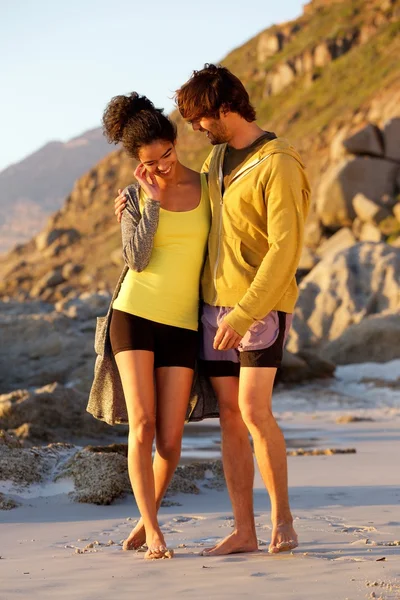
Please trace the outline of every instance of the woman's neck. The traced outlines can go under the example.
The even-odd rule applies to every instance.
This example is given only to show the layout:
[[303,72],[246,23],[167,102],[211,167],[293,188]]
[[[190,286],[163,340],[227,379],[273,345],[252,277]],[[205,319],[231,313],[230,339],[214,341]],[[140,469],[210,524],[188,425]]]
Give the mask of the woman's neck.
[[185,173],[186,169],[179,161],[176,164],[174,175],[171,179],[166,180],[160,177],[156,177],[158,183],[161,190],[165,190],[171,188],[178,187],[181,183],[184,178]]

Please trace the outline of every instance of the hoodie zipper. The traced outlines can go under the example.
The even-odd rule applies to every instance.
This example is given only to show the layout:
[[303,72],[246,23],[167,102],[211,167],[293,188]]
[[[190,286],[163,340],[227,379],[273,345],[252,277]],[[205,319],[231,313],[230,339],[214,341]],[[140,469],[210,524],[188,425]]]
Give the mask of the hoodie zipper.
[[[223,170],[222,169],[224,156],[222,156],[220,164],[219,171],[218,183],[221,196],[220,205],[221,206],[219,223],[218,234],[218,240],[217,253],[215,265],[214,270],[214,281],[215,293],[213,303],[214,305],[216,303],[218,294],[216,287],[216,278],[218,267],[220,255],[221,238],[222,228],[223,209],[224,203],[222,191]],[[244,168],[237,173],[231,180],[230,185],[241,176],[246,173],[247,173],[265,160],[270,157],[274,153],[270,153],[261,159],[254,162]]]
[[218,233],[218,237],[217,254],[215,264],[214,273],[213,280],[214,278],[215,293],[213,303],[215,304],[217,297],[217,291],[215,282],[218,268],[220,253],[221,238],[222,228],[223,207],[224,205],[222,189],[223,173],[222,164],[223,166],[223,155],[220,163],[218,179],[218,184],[221,197],[220,202],[221,209],[220,210],[219,224]]

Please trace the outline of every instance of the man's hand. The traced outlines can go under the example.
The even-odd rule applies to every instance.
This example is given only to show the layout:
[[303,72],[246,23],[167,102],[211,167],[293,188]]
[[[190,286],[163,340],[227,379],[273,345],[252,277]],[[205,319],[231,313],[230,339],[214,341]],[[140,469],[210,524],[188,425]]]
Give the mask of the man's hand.
[[122,214],[125,208],[127,200],[125,193],[124,195],[122,189],[118,189],[118,196],[114,201],[115,214],[119,223],[120,223],[122,218]]
[[242,338],[229,324],[224,321],[223,320],[218,329],[214,339],[213,346],[215,350],[227,350],[238,347],[242,339]]

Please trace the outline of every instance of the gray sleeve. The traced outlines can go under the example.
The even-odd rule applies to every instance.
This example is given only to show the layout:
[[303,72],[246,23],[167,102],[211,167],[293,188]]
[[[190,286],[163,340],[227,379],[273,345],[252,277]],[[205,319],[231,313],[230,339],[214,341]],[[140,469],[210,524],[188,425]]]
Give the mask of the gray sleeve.
[[132,270],[139,272],[143,271],[149,263],[153,247],[154,239],[159,220],[160,202],[150,199],[146,199],[142,214],[140,212],[137,186],[129,186],[125,190],[128,200],[122,215],[121,226],[123,253],[124,260],[127,266]]

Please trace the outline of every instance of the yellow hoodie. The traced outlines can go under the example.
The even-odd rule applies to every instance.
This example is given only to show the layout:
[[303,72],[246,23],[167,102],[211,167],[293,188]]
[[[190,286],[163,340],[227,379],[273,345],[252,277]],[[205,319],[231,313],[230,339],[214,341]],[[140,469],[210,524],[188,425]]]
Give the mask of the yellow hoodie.
[[272,310],[280,310],[289,313],[293,312],[298,293],[295,276],[302,249],[304,226],[310,202],[310,189],[303,163],[295,149],[282,137],[267,142],[251,156],[233,178],[222,195],[221,190],[223,161],[226,144],[215,146],[203,165],[202,171],[207,172],[212,213],[212,222],[208,245],[208,254],[202,279],[203,300],[210,305],[234,307],[225,319],[237,333],[243,336],[253,322],[262,319]]

